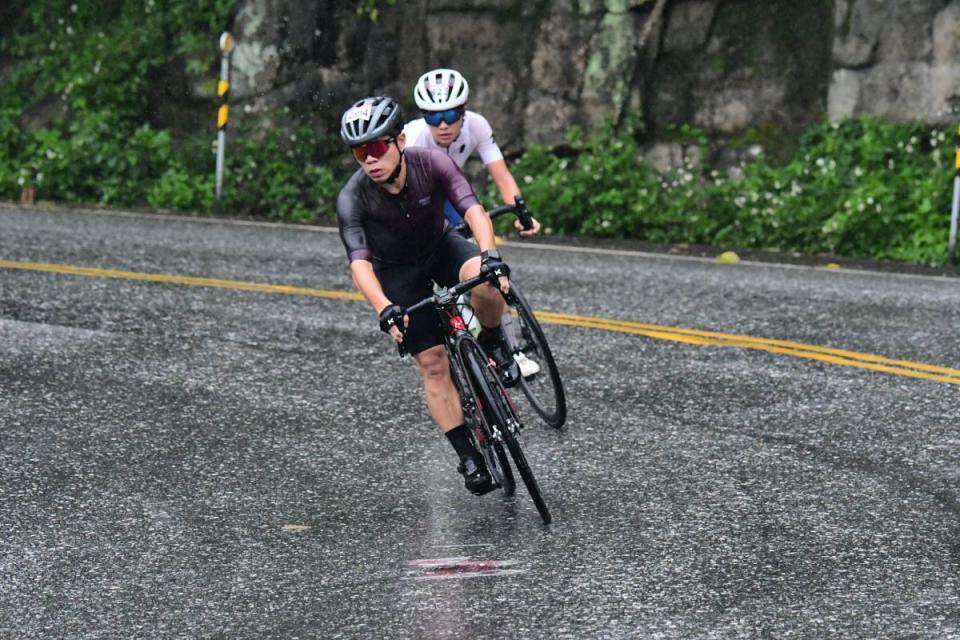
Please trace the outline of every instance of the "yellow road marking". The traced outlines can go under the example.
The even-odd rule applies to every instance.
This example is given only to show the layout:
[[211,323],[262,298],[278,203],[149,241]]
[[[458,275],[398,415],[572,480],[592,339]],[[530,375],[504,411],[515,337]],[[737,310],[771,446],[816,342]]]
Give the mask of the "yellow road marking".
[[[724,346],[756,350],[914,378],[960,385],[960,370],[917,362],[888,358],[883,356],[781,340],[682,328],[545,311],[536,311],[537,318],[545,323],[631,334],[694,345]],[[331,299],[362,300],[362,296],[355,292],[328,290],[232,280],[136,272],[45,263],[8,261],[0,260],[0,268],[16,269],[61,274],[145,281],[152,282],[315,297]]]
[[95,277],[137,280],[171,284],[176,284],[284,294],[338,299],[359,300],[363,299],[360,293],[317,289],[231,280],[124,271],[44,263],[0,261],[0,268],[6,268]]

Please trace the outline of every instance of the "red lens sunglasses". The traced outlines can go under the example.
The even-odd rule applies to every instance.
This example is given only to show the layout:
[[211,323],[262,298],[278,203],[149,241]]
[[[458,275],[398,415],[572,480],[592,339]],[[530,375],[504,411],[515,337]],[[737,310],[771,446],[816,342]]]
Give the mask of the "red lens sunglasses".
[[397,139],[393,138],[379,139],[351,149],[356,159],[362,163],[370,156],[379,159],[389,151],[390,145]]

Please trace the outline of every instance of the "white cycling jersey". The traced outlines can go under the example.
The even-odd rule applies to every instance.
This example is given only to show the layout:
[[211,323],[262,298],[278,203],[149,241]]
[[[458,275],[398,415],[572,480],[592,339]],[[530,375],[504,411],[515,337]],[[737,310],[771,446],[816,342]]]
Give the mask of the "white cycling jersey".
[[464,115],[462,128],[457,138],[446,149],[435,142],[428,126],[422,117],[407,123],[402,131],[406,134],[406,145],[412,147],[422,147],[440,150],[446,152],[461,169],[474,151],[478,151],[481,160],[485,165],[495,161],[503,159],[503,155],[493,136],[492,128],[485,117],[477,113],[467,110]]

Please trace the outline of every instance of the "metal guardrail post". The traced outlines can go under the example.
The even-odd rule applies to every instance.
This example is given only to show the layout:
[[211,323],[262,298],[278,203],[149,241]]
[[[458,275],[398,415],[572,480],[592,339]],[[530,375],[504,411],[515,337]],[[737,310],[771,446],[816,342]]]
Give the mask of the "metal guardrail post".
[[219,44],[222,55],[221,68],[221,77],[217,86],[217,93],[221,100],[217,115],[218,133],[217,139],[216,164],[215,211],[219,213],[222,193],[226,137],[226,131],[229,115],[228,99],[230,74],[230,56],[234,47],[234,40],[228,32],[224,32],[220,37]]
[[958,218],[960,218],[960,127],[959,125],[956,134],[956,169],[954,185],[953,199],[949,238],[948,253],[951,264],[957,264],[957,244]]

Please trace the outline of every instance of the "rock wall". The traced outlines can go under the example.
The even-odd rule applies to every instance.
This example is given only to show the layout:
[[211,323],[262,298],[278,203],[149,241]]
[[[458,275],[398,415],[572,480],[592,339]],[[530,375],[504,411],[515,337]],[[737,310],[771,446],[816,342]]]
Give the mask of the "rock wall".
[[422,71],[439,65],[461,69],[471,84],[471,107],[490,117],[503,147],[516,149],[532,142],[559,144],[570,125],[594,127],[606,120],[619,121],[631,114],[639,117],[652,141],[662,138],[672,125],[691,124],[719,137],[740,135],[749,130],[793,131],[818,120],[867,114],[896,119],[920,118],[947,125],[960,116],[960,0],[527,0],[399,0],[393,7],[380,0],[380,17],[375,23],[355,13],[356,2],[289,0],[241,0],[233,31],[237,40],[231,96],[249,112],[287,106],[299,117],[333,129],[339,115],[352,98],[385,91],[403,100],[414,116],[411,88]]

